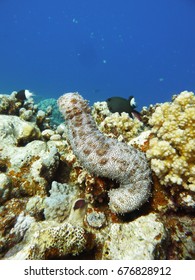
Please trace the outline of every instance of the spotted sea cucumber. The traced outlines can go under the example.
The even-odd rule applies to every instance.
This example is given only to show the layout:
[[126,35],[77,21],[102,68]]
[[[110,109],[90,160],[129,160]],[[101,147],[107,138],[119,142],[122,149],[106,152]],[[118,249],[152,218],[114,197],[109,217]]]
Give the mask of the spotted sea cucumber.
[[68,129],[68,138],[74,153],[83,167],[87,169],[92,174],[102,177],[106,177],[115,180],[120,183],[119,188],[110,190],[108,194],[109,198],[109,207],[112,212],[119,214],[127,213],[139,208],[143,204],[147,201],[150,195],[151,185],[151,171],[144,153],[126,144],[107,137],[99,131],[91,114],[91,110],[87,101],[82,98],[83,97],[76,92],[74,93],[66,93],[58,99],[58,106],[66,121]]

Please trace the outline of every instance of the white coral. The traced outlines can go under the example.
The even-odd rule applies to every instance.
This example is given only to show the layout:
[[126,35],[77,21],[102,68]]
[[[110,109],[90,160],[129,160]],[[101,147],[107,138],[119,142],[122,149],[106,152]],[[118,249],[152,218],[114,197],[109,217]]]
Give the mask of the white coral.
[[15,228],[12,228],[10,232],[11,234],[15,234],[19,239],[23,238],[24,235],[27,230],[34,221],[35,223],[35,219],[32,217],[28,215],[25,215],[24,212],[21,212],[17,219],[16,223],[14,227]]
[[195,187],[195,174],[194,170],[195,154],[195,98],[194,93],[185,91],[176,96],[172,103],[167,102],[158,106],[149,121],[149,123],[152,127],[153,138],[150,139],[149,148],[146,154],[151,161],[151,167],[160,180],[161,184],[166,185],[178,184],[187,189],[193,190]]
[[62,184],[55,181],[53,181],[52,184],[51,190],[48,192],[50,192],[50,196],[44,199],[44,213],[46,220],[55,220],[61,222],[65,220],[65,219],[68,215],[70,210],[70,206],[74,198],[76,193],[76,189],[66,184]]
[[115,223],[111,224],[109,234],[109,238],[105,242],[103,247],[103,251],[102,258],[110,260],[151,260],[157,258],[159,253],[163,251],[163,242],[166,237],[166,233],[164,227],[162,223],[158,221],[157,215],[152,213],[148,215],[140,217],[130,223],[123,223],[125,224]]

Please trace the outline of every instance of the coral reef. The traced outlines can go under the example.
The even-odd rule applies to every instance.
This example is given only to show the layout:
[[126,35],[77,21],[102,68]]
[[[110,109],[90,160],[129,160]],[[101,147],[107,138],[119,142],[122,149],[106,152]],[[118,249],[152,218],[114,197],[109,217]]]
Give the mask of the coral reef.
[[73,226],[68,223],[64,223],[60,224],[53,222],[49,222],[45,221],[40,223],[33,223],[24,238],[22,242],[14,247],[9,251],[7,253],[5,257],[7,259],[31,259],[35,260],[48,259],[53,259],[61,257],[65,257],[70,254],[71,255],[76,255],[82,252],[86,247],[86,243],[87,243],[85,231],[82,228]]
[[[193,93],[187,91],[174,96],[172,102],[152,105],[148,108],[144,107],[142,111],[142,123],[135,119],[131,119],[125,114],[110,113],[106,102],[96,102],[92,107],[92,113],[81,97],[81,102],[71,104],[68,114],[70,120],[63,123],[55,99],[48,99],[36,104],[33,99],[20,100],[15,91],[10,95],[0,94],[0,259],[145,259],[195,259],[195,219],[194,215],[195,203],[194,178],[194,123],[195,110]],[[152,171],[152,187],[150,191],[151,195],[148,202],[139,209],[129,212],[120,214],[112,209],[113,199],[118,199],[117,205],[126,203],[128,210],[133,206],[129,205],[129,193],[124,191],[121,185],[130,183],[134,184],[141,169],[146,161],[145,153],[147,154],[146,173],[140,176],[149,180],[151,164]],[[76,145],[82,143],[80,150],[70,145],[73,137]],[[131,188],[131,191],[142,191],[141,184],[136,188]],[[81,161],[77,154],[81,155],[84,148],[86,153]],[[85,160],[95,163],[97,167],[87,165]],[[80,109],[79,105],[83,104],[86,117]],[[96,162],[109,157],[109,162]],[[88,123],[81,131],[80,123]],[[116,154],[120,160],[119,165],[115,160]],[[91,138],[95,143],[88,143]],[[111,171],[112,177],[106,176]],[[136,158],[131,162],[133,154]],[[103,140],[103,145],[97,144]],[[70,128],[73,133],[71,139]],[[141,164],[138,160],[141,155]],[[97,158],[97,148],[99,154]],[[134,172],[133,176],[129,177]]]
[[182,200],[184,205],[195,207],[195,145],[195,97],[192,92],[184,91],[177,96],[176,95],[171,103],[167,102],[156,107],[154,112],[149,120],[149,124],[153,127],[151,128],[152,136],[149,142],[149,147],[146,154],[151,163],[151,168],[159,179],[161,184],[171,188],[172,194],[176,193],[180,193],[180,200]]
[[123,214],[134,210],[138,208],[147,201],[150,195],[150,190],[151,180],[150,169],[144,154],[138,150],[123,143],[116,141],[115,139],[107,138],[96,128],[95,123],[90,113],[90,109],[87,105],[87,102],[77,93],[68,93],[59,98],[58,103],[60,109],[66,120],[68,128],[68,137],[74,152],[83,166],[91,173],[99,176],[117,180],[120,184],[119,189],[113,189],[109,191],[109,199],[110,197],[109,207],[113,212]]
[[105,118],[104,120],[99,126],[100,131],[109,136],[110,137],[115,137],[120,141],[124,140],[122,141],[128,142],[135,137],[139,135],[139,134],[143,129],[143,123],[137,119],[131,119],[127,113],[121,113],[121,116],[119,113],[115,113],[110,116]]
[[42,130],[52,128],[56,128],[63,120],[61,115],[58,109],[57,102],[56,100],[52,98],[41,101],[37,104],[36,105],[32,97],[25,100],[18,99],[17,97],[17,93],[18,92],[14,91],[9,95],[4,94],[0,94],[0,114],[3,115],[11,115],[18,116],[23,120],[34,122],[36,123],[38,127]]
[[[0,114],[15,115],[17,116],[24,113],[24,111],[31,111],[30,118],[32,117],[32,116],[37,110],[36,106],[34,106],[33,99],[27,99],[26,101],[18,100],[16,96],[17,92],[13,91],[11,95],[0,94]],[[22,110],[21,112],[19,111]]]
[[10,196],[11,190],[11,180],[6,174],[2,173],[0,173],[0,203],[2,203],[8,200]]
[[101,132],[109,137],[114,138],[115,138],[119,141],[124,141],[127,143],[132,139],[139,135],[139,134],[144,128],[143,123],[136,118],[130,118],[128,113],[123,112],[120,114],[116,112],[117,113],[110,114],[112,113],[108,110],[107,103],[105,102],[96,102],[93,106],[92,111],[92,115],[94,119],[97,124],[98,128]]
[[[29,198],[38,195],[43,197],[46,196],[54,175],[58,167],[59,161],[58,151],[56,147],[49,148],[46,142],[41,140],[41,131],[34,122],[28,122],[19,118],[18,116],[6,115],[0,115],[0,184],[0,221],[1,225],[0,230],[0,254],[7,250],[21,239],[18,234],[17,234],[11,230],[18,219],[21,220],[19,216],[25,209]],[[34,215],[39,218],[42,216],[40,208]]]
[[49,115],[49,124],[53,127],[55,127],[59,125],[63,122],[63,119],[60,113],[58,108],[56,99],[52,98],[48,99],[46,99],[39,102],[38,105],[37,104],[39,110],[45,113],[48,118]]
[[67,217],[70,211],[70,206],[76,194],[76,189],[72,187],[72,188],[66,184],[61,184],[55,181],[53,181],[51,185],[51,188],[49,192],[50,196],[45,198],[44,203],[44,215],[47,221],[48,220],[55,220],[60,222],[64,221],[66,217]]
[[92,227],[96,228],[100,228],[105,225],[106,221],[106,217],[104,213],[102,212],[93,211],[89,213],[86,216],[86,220],[88,224]]
[[29,215],[25,215],[24,212],[21,212],[17,218],[16,222],[13,228],[11,229],[10,234],[14,234],[19,241],[24,237],[25,233],[32,223],[35,222],[35,219]]
[[191,259],[195,259],[195,241],[194,243],[195,237],[195,221],[194,217],[185,214],[180,217],[176,214],[171,214],[173,215],[168,215],[166,221],[164,221],[164,224],[167,229],[167,233],[170,239],[169,241],[169,245],[166,249],[166,255],[167,259],[174,259],[172,260],[180,259],[184,259],[188,260]]
[[93,117],[97,124],[98,125],[103,121],[104,121],[105,118],[112,115],[112,114],[109,109],[107,104],[108,103],[104,101],[102,102],[95,102],[93,105],[91,112]]
[[163,251],[165,250],[164,243],[163,243],[166,238],[166,232],[162,223],[158,221],[158,216],[152,213],[145,217],[141,217],[130,223],[126,224],[113,223],[110,228],[109,238],[108,238],[103,247],[103,254],[102,259],[118,259],[123,260],[127,259],[132,260],[155,259],[159,258],[159,255],[164,256]]
[[46,143],[39,141],[35,140],[22,147],[7,146],[2,149],[0,158],[4,163],[4,173],[7,177],[7,180],[10,180],[10,187],[11,197],[15,197],[19,195],[26,195],[31,196],[37,194],[43,195],[46,194],[48,185],[52,180],[58,165],[58,152],[56,148],[51,149],[49,150]]
[[3,146],[3,142],[6,145],[10,144],[18,146],[23,146],[29,142],[36,139],[40,139],[41,135],[41,133],[38,127],[33,123],[22,120],[19,117],[15,116],[4,115],[0,115],[0,140]]

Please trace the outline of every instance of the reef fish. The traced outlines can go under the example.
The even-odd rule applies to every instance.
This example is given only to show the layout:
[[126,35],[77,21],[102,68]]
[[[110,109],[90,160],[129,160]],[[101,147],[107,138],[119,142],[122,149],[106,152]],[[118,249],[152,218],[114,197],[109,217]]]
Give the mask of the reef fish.
[[124,112],[128,113],[131,118],[138,118],[140,121],[141,117],[140,113],[135,110],[136,106],[135,98],[132,96],[131,96],[127,99],[126,99],[122,97],[111,97],[106,100],[108,108],[109,108],[110,112],[114,113],[117,112],[121,114],[123,112]]
[[25,89],[18,91],[15,95],[15,96],[18,100],[25,101],[25,100],[30,98],[30,97],[34,96],[34,94],[28,90],[27,89],[23,90]]

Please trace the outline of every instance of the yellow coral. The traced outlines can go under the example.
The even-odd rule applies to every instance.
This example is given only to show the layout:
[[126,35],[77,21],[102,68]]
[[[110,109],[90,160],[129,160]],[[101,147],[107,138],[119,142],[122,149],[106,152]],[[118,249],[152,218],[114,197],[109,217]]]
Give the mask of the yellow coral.
[[138,120],[139,119],[134,119],[130,118],[129,114],[124,112],[120,114],[116,112],[117,113],[112,113],[108,110],[107,103],[105,102],[96,102],[94,104],[92,113],[95,120],[101,132],[102,132],[110,137],[115,138],[116,138],[120,141],[124,140],[125,142],[129,142],[132,138],[136,137],[143,129],[143,123]]
[[174,98],[172,103],[167,102],[158,106],[149,121],[149,123],[152,127],[152,132],[154,136],[150,139],[149,148],[147,152],[147,156],[151,161],[151,167],[160,180],[161,184],[166,185],[170,185],[175,184],[183,186],[185,189],[189,189],[195,191],[195,169],[194,165],[195,159],[195,97],[193,92],[184,91]]
[[96,102],[93,104],[92,111],[93,118],[94,118],[97,124],[97,125],[102,122],[105,118],[106,117],[111,115],[111,113],[108,108],[107,103],[108,102],[105,101],[101,102]]
[[103,120],[99,126],[100,131],[101,131],[109,136],[116,138],[118,138],[119,141],[124,139],[127,142],[131,140],[133,138],[137,136],[142,129],[143,125],[138,119],[131,119],[127,113],[121,113],[121,116],[119,113],[115,113],[110,116],[106,117],[104,121]]

